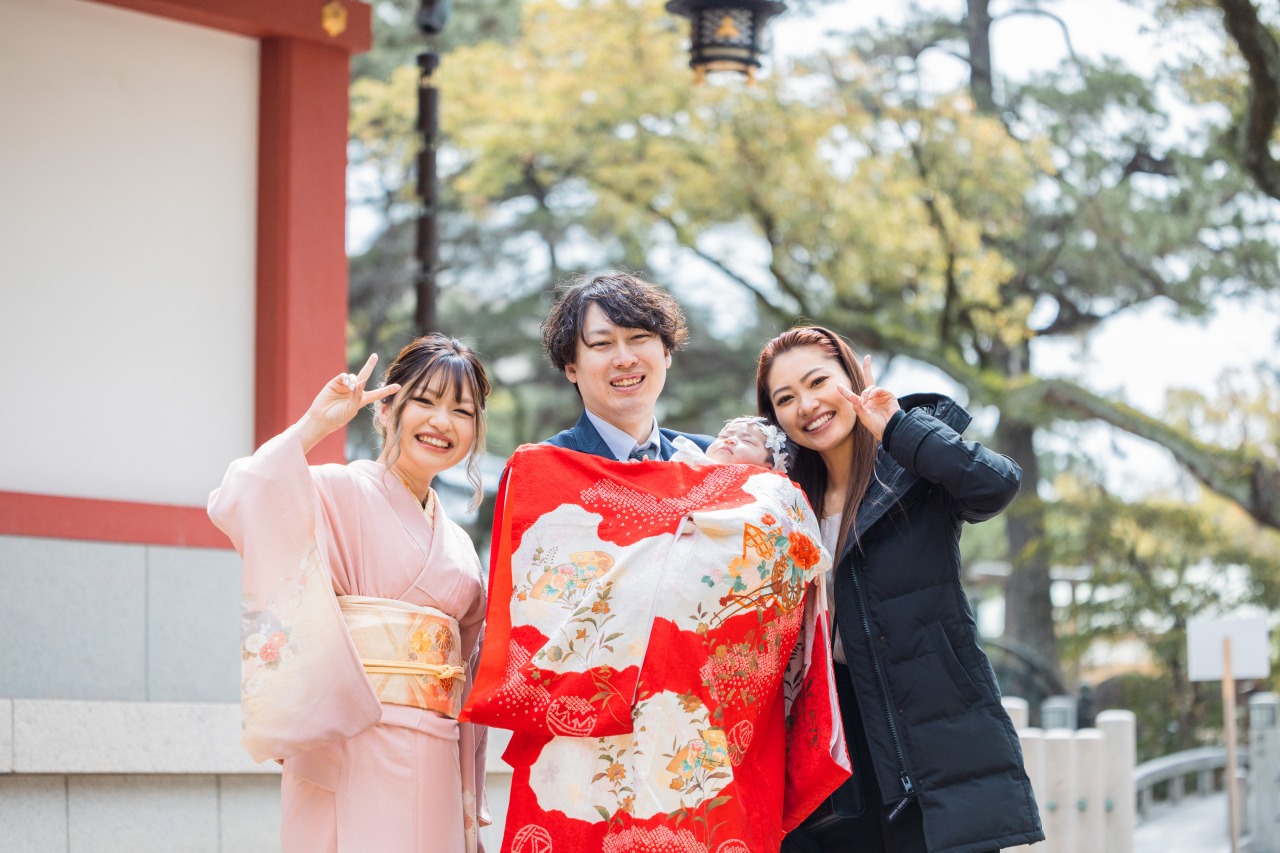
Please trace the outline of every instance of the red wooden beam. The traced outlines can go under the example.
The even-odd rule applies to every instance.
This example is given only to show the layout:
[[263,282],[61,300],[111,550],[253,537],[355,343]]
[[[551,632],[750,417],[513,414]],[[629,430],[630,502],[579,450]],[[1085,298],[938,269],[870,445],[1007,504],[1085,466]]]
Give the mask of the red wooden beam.
[[[134,10],[166,18],[258,38],[291,38],[332,46],[351,54],[368,50],[371,45],[371,15],[369,6],[357,0],[95,0],[100,3]],[[330,25],[336,29],[338,19],[345,17],[345,25],[339,33],[325,30],[325,6],[330,8]]]
[[0,491],[0,533],[35,537],[207,548],[231,548],[228,538],[211,523],[203,507],[188,507],[31,494]]

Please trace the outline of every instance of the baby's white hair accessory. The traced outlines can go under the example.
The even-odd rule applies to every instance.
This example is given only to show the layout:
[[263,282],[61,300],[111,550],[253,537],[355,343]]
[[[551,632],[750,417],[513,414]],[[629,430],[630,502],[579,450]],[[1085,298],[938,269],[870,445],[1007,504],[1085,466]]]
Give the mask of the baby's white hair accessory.
[[773,460],[773,470],[785,474],[789,463],[789,456],[785,451],[787,444],[787,437],[781,429],[763,417],[757,416],[743,416],[729,420],[726,425],[738,422],[745,422],[757,426],[763,434],[765,447],[770,450]]

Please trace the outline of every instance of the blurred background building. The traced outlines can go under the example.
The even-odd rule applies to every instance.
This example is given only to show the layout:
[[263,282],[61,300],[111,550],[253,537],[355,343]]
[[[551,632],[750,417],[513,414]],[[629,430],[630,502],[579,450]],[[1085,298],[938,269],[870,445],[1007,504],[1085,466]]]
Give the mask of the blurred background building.
[[[4,202],[0,217],[0,360],[5,366],[3,417],[0,421],[0,730],[0,851],[278,850],[278,778],[273,767],[256,767],[239,748],[239,560],[205,515],[204,502],[228,465],[302,412],[320,383],[344,368],[347,297],[344,206],[350,56],[370,45],[369,7],[349,0],[0,0],[0,184]],[[317,451],[326,462],[342,457],[338,437]]]

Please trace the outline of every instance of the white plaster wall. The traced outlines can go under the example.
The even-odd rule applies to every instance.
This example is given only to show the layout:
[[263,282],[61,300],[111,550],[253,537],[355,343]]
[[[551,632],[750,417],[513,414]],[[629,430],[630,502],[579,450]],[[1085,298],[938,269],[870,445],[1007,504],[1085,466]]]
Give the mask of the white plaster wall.
[[0,383],[0,490],[202,506],[231,459],[252,451],[258,70],[258,41],[81,0],[0,0]]

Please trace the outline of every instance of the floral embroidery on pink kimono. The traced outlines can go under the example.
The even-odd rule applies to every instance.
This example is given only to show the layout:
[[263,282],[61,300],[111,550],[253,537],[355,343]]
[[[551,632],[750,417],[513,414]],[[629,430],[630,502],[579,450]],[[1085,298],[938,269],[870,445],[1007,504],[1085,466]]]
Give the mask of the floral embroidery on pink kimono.
[[[230,466],[221,487],[210,495],[209,516],[230,537],[243,560],[242,675],[243,743],[255,760],[282,760],[282,840],[285,853],[378,851],[382,853],[477,853],[479,824],[489,822],[484,793],[486,728],[419,707],[379,702],[378,695],[445,701],[456,709],[470,687],[483,632],[485,601],[483,573],[469,536],[445,517],[437,499],[431,518],[397,477],[375,461],[308,467],[300,442],[290,429]],[[409,633],[398,638],[414,663],[440,664],[448,654],[459,660],[465,673],[455,681],[400,676],[401,689],[375,689],[357,654],[336,595],[390,599],[389,605],[409,611]],[[440,627],[452,618],[458,625],[458,635]]]
[[829,654],[824,575],[831,558],[820,548],[818,523],[801,491],[784,476],[749,465],[691,466],[676,462],[621,463],[546,445],[520,447],[508,464],[494,529],[488,644],[463,718],[514,730],[505,758],[514,768],[503,850],[518,853],[776,853],[784,836],[850,775]]

